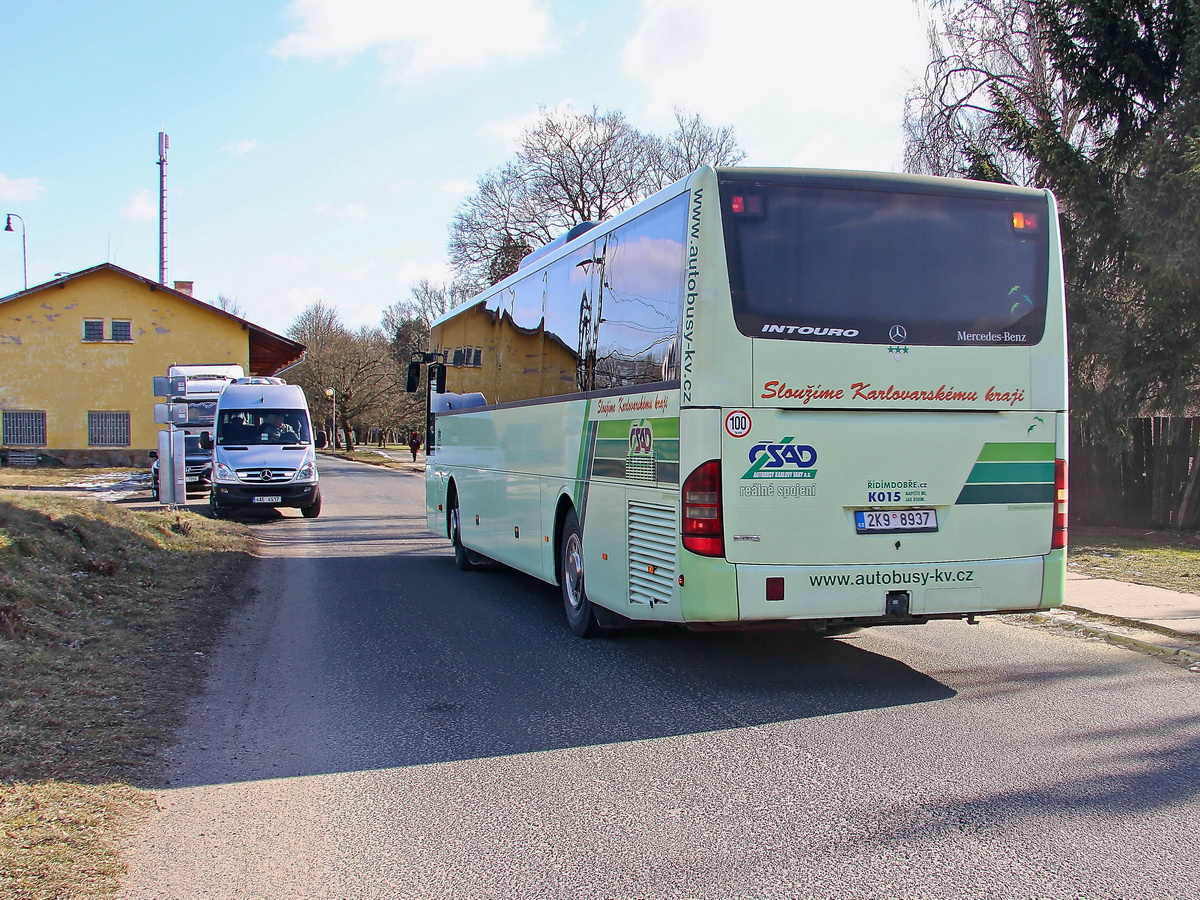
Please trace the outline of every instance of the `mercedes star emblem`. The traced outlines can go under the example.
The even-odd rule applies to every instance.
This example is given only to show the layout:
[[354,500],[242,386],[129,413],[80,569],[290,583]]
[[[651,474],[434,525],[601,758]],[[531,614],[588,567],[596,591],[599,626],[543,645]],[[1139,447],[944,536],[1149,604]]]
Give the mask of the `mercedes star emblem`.
[[901,343],[905,341],[907,337],[906,329],[902,326],[898,325],[893,325],[889,332],[890,340],[895,343]]

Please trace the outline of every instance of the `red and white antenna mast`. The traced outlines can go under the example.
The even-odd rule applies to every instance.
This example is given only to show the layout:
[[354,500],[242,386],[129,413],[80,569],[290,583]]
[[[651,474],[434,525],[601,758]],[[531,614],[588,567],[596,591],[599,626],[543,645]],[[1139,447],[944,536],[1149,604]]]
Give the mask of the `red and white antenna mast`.
[[159,218],[160,224],[159,282],[165,286],[167,277],[167,152],[169,148],[169,136],[163,132],[159,132],[158,139],[159,148],[160,188]]

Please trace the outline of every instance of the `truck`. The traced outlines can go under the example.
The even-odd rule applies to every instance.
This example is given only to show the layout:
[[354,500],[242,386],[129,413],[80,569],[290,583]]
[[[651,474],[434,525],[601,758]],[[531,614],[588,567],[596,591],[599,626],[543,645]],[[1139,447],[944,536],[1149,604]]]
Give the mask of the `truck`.
[[[227,385],[246,376],[243,367],[237,364],[174,364],[168,367],[167,378],[171,388],[166,401],[175,408],[186,407],[186,415],[173,420],[177,430],[184,433],[185,492],[202,491],[210,486],[211,454],[200,447],[200,433],[213,427],[217,398]],[[160,467],[159,451],[151,449],[151,491],[155,500],[161,500]]]

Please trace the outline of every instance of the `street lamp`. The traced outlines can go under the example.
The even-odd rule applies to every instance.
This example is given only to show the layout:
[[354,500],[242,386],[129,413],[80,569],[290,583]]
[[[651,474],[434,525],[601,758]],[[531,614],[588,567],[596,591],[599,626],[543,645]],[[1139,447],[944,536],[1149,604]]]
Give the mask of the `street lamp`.
[[8,213],[6,224],[4,231],[9,232],[13,232],[12,219],[16,218],[21,221],[24,282],[24,289],[28,291],[28,272],[27,261],[26,238],[26,227],[23,219],[19,214]]
[[324,391],[325,395],[331,399],[331,411],[332,433],[333,449],[339,449],[338,440],[338,431],[336,417],[336,397],[334,388],[326,388]]

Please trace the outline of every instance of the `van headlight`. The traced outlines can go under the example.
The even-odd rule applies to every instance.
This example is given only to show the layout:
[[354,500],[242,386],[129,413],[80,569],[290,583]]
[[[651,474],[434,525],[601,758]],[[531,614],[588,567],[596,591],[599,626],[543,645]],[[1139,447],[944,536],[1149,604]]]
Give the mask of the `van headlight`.
[[313,481],[316,477],[316,469],[315,462],[310,461],[301,466],[297,471],[294,477],[294,481]]
[[234,471],[227,465],[218,461],[215,467],[215,479],[222,481],[237,481]]

